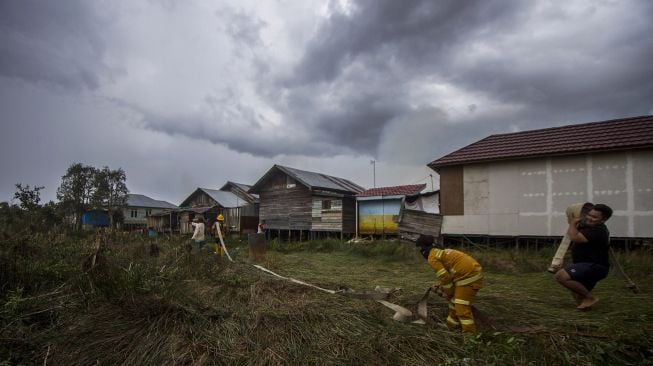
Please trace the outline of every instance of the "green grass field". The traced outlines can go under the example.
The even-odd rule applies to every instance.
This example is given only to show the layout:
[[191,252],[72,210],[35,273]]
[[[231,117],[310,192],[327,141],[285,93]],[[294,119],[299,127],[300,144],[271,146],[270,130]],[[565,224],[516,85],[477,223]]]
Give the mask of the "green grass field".
[[[93,238],[33,238],[12,243],[3,241],[0,255],[1,295],[0,363],[4,364],[101,365],[125,364],[130,365],[245,365],[289,364],[294,365],[440,365],[638,365],[653,364],[651,273],[653,256],[650,252],[620,253],[620,262],[643,291],[634,295],[613,272],[594,291],[601,300],[589,313],[576,310],[572,297],[545,270],[553,250],[529,251],[479,249],[470,253],[484,266],[485,286],[479,293],[476,305],[492,322],[480,324],[478,334],[464,337],[443,327],[447,304],[433,294],[428,301],[429,320],[425,326],[392,321],[393,311],[376,302],[328,293],[277,278],[257,270],[248,259],[246,243],[233,241],[227,242],[235,264],[207,252],[186,254],[183,242],[176,238],[159,238],[160,256],[149,256],[149,243],[142,238],[125,236],[112,239],[105,249],[98,253],[93,267],[88,260],[93,248]],[[435,281],[435,274],[411,245],[389,242],[346,244],[334,240],[309,243],[270,243],[261,265],[277,273],[329,289],[373,290],[375,286],[402,288],[388,300],[413,309],[427,287]]]

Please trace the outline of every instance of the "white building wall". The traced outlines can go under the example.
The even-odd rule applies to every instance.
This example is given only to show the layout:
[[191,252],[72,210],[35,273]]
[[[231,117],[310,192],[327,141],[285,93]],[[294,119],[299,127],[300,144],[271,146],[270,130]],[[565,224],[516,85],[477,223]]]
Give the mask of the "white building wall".
[[[143,224],[143,225],[147,223],[147,210],[151,210],[150,215],[159,214],[167,209],[157,208],[131,207],[128,207],[130,208],[123,209],[124,221],[125,224]],[[131,217],[131,211],[136,209],[137,213],[137,218]]]
[[444,216],[442,232],[446,234],[471,234],[517,236],[562,236],[567,227],[565,213],[566,207],[573,203],[582,202],[605,203],[614,209],[614,215],[607,223],[613,237],[653,237],[653,150],[618,152],[508,161],[464,166],[464,216]]

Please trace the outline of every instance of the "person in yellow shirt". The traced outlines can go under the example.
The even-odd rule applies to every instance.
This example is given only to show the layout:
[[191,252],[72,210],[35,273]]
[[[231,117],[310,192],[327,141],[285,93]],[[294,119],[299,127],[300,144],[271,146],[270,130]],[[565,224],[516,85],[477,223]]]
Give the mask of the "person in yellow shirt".
[[416,246],[420,248],[421,253],[435,271],[440,282],[434,285],[434,289],[449,301],[449,313],[447,319],[447,326],[451,329],[461,328],[463,332],[474,333],[476,329],[472,309],[472,304],[478,291],[482,288],[482,267],[474,258],[460,251],[452,249],[440,249],[433,246],[434,237],[429,235],[421,235],[416,242]]

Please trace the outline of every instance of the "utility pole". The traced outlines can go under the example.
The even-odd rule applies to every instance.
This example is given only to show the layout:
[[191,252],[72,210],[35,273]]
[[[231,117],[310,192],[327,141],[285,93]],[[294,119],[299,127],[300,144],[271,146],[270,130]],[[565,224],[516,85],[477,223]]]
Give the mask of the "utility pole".
[[373,188],[376,188],[375,170],[375,162],[376,164],[375,160],[371,160],[370,162],[373,167]]

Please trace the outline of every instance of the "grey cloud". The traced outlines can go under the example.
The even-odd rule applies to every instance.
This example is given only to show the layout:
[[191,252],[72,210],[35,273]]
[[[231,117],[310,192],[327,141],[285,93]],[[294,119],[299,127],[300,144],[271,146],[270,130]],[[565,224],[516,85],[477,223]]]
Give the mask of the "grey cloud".
[[221,7],[215,14],[221,22],[221,26],[226,33],[240,45],[248,47],[254,47],[259,46],[261,42],[260,33],[263,28],[267,26],[265,22],[259,18],[254,14],[248,14],[241,10],[237,10],[229,7]]
[[[375,158],[390,171],[426,163],[491,134],[653,113],[653,22],[653,3],[645,1],[604,1],[537,2],[485,0],[463,1],[432,1],[358,0],[351,9],[339,9],[315,28],[306,27],[312,18],[298,20],[281,8],[268,15],[259,8],[242,10],[253,3],[178,2],[173,0],[97,4],[80,0],[52,1],[0,0],[0,101],[8,118],[1,119],[5,152],[18,149],[28,141],[36,147],[25,152],[26,165],[11,161],[13,154],[4,154],[7,177],[1,182],[10,192],[17,181],[48,185],[38,179],[56,157],[59,165],[49,176],[61,175],[67,163],[88,157],[90,164],[130,165],[130,181],[176,193],[206,177],[204,160],[179,173],[179,182],[169,184],[169,174],[190,163],[169,151],[230,155],[235,161],[212,171],[210,186],[222,185],[222,179],[257,178],[249,169],[255,165],[261,174],[273,163],[326,165],[352,161],[367,166],[368,158]],[[109,127],[120,128],[109,136],[123,143],[118,150],[109,145],[94,153],[108,138]],[[114,87],[104,84],[119,74],[105,63],[128,70]],[[281,47],[266,49],[266,31],[273,31]],[[194,59],[205,61],[202,75],[193,74]],[[303,9],[310,18],[315,11],[304,5],[289,8]],[[198,44],[183,38],[200,35]],[[352,175],[361,168],[347,166]],[[152,42],[170,36],[171,42]],[[392,184],[406,184],[399,176]],[[83,90],[91,93],[60,93]]]
[[[344,145],[363,154],[376,154],[383,130],[394,119],[414,110],[408,97],[410,84],[432,77],[445,79],[449,72],[443,67],[450,56],[450,50],[460,46],[466,38],[496,28],[509,27],[509,22],[524,10],[521,3],[487,1],[469,2],[450,1],[444,2],[419,1],[407,2],[362,0],[355,3],[352,14],[335,13],[317,32],[306,48],[305,54],[288,77],[276,80],[275,86],[285,90],[285,99],[277,107],[288,106],[289,123],[313,124],[314,140],[325,139],[331,143]],[[325,108],[319,104],[325,93],[337,95],[333,98],[339,108]]]
[[519,12],[522,6],[520,2],[490,1],[413,1],[409,2],[361,0],[355,3],[355,10],[351,15],[335,14],[323,26],[309,45],[303,58],[296,68],[295,76],[287,81],[290,85],[297,83],[312,83],[331,80],[338,77],[345,66],[357,58],[380,57],[389,62],[395,60],[405,66],[410,67],[413,72],[427,70],[437,71],[437,61],[447,57],[447,49],[461,45],[467,35],[489,31],[492,25],[513,17]]
[[[304,139],[298,128],[293,134],[288,127],[283,127],[271,135],[260,130],[261,121],[265,118],[254,109],[246,105],[238,103],[229,106],[230,110],[223,115],[209,116],[200,114],[188,115],[164,115],[159,112],[148,110],[123,100],[113,99],[115,105],[132,111],[141,116],[141,123],[138,127],[144,128],[172,136],[183,136],[197,140],[209,141],[214,144],[226,146],[232,151],[264,157],[274,157],[284,155],[329,156],[341,153],[350,153],[355,151],[328,141],[325,142],[313,139]],[[217,110],[223,102],[214,97],[207,97],[207,102],[212,104]],[[235,120],[239,122],[235,124],[229,122]]]
[[[610,44],[603,48],[593,50],[601,54],[589,61],[575,61],[544,54],[538,64],[530,65],[519,64],[519,60],[509,63],[492,62],[470,68],[459,68],[454,82],[467,88],[485,92],[502,101],[524,104],[535,107],[539,105],[549,108],[571,108],[592,109],[604,107],[612,109],[619,113],[632,113],[646,105],[645,100],[651,100],[651,83],[646,81],[653,77],[653,64],[642,61],[653,58],[653,37],[642,37],[620,47],[616,54]],[[570,52],[578,45],[568,45]],[[513,55],[518,60],[522,55]],[[623,94],[624,98],[614,97]]]
[[94,89],[98,87],[103,77],[111,78],[113,71],[103,63],[104,41],[101,36],[101,28],[107,22],[92,8],[91,3],[83,1],[55,1],[10,0],[0,2],[0,75],[21,79],[31,82],[42,82],[67,89]]
[[[437,136],[453,136],[441,140],[442,151],[459,148],[458,130],[482,138],[488,134],[635,115],[651,113],[653,96],[653,63],[647,61],[653,58],[653,26],[646,19],[653,6],[643,2],[609,3],[590,3],[585,10],[588,17],[597,12],[597,7],[624,6],[626,17],[607,23],[611,28],[595,32],[573,27],[586,15],[572,14],[549,5],[544,7],[532,3],[499,1],[449,2],[414,1],[407,2],[362,0],[355,2],[352,13],[336,13],[319,28],[290,76],[277,81],[276,85],[284,90],[291,120],[314,124],[315,138],[342,144],[362,153],[369,153],[382,148],[382,130],[393,125],[405,115],[412,115],[423,107],[411,106],[406,92],[409,85],[430,79],[448,83],[463,91],[515,107],[501,112],[490,112],[482,100],[469,100],[468,115],[451,117],[448,124],[437,131]],[[320,96],[337,90],[338,109],[320,107]],[[534,34],[570,30],[579,33],[541,41]],[[393,100],[396,107],[378,108],[375,97],[379,102]],[[489,54],[471,52],[478,46],[493,49]],[[440,100],[433,100],[431,105],[444,109],[450,108]],[[360,94],[370,95],[361,99]]]
[[[574,19],[564,12],[543,12],[531,3],[498,1],[448,2],[414,1],[408,3],[362,0],[355,3],[352,13],[336,13],[317,29],[303,56],[288,75],[270,68],[263,58],[259,34],[267,25],[255,16],[225,6],[216,15],[225,23],[220,26],[239,44],[254,50],[253,59],[248,60],[257,72],[256,91],[282,118],[280,131],[264,134],[262,127],[267,121],[255,106],[245,104],[235,90],[224,90],[221,95],[207,94],[203,101],[212,113],[208,115],[177,116],[149,111],[144,114],[148,128],[210,141],[254,156],[277,156],[288,154],[323,156],[344,151],[375,156],[387,151],[386,129],[397,131],[397,123],[419,116],[428,120],[432,115],[422,112],[431,108],[447,111],[446,101],[433,100],[423,106],[410,99],[410,87],[431,80],[448,83],[463,91],[516,107],[503,111],[491,111],[483,100],[466,100],[462,110],[467,114],[446,117],[448,122],[421,130],[434,134],[434,143],[442,153],[460,148],[459,144],[491,134],[651,112],[651,82],[651,66],[642,60],[651,59],[653,46],[648,24],[617,30],[610,39],[554,39],[539,45],[530,24],[536,19],[536,26],[548,25],[548,20]],[[478,45],[495,51],[488,54],[473,52]]]
[[[543,126],[598,120],[651,113],[653,96],[653,63],[646,61],[653,58],[653,27],[650,21],[653,5],[649,2],[624,2],[602,3],[593,2],[578,11],[575,18],[558,8],[544,13],[532,12],[529,17],[537,19],[537,24],[533,26],[521,19],[519,26],[522,30],[517,38],[501,34],[484,34],[475,39],[477,43],[490,45],[501,52],[498,56],[482,56],[461,64],[452,62],[444,66],[446,70],[451,70],[449,80],[460,87],[489,95],[499,101],[521,105],[524,110],[507,117],[526,130]],[[560,19],[570,23],[566,27],[574,25],[572,34],[561,34],[556,38],[543,40],[533,37],[534,33],[543,33],[540,27],[552,23],[550,32],[561,32]],[[597,6],[606,6],[603,17],[593,21],[592,17],[597,11]]]
[[315,136],[324,139],[331,144],[348,146],[361,153],[372,155],[376,155],[379,139],[385,127],[389,121],[405,112],[409,108],[398,101],[389,100],[386,95],[373,95],[353,96],[349,99],[342,101],[341,108],[335,111],[325,113],[317,117],[317,125]]
[[453,121],[450,115],[441,108],[424,106],[408,112],[388,122],[387,127],[380,138],[380,145],[378,155],[381,160],[397,164],[425,164],[437,158],[445,155],[487,136],[491,134],[506,132],[501,128],[503,120],[501,116],[490,117],[486,116],[481,117],[474,115],[464,122]]

